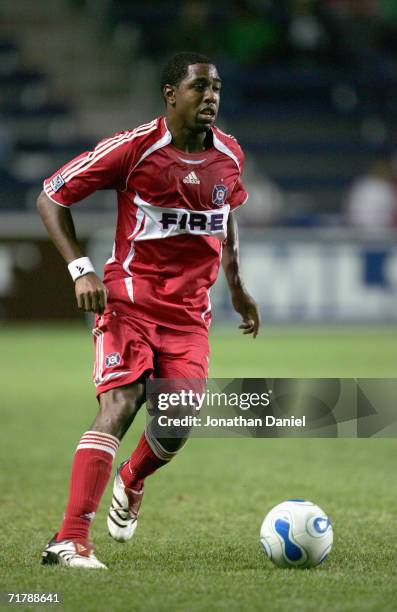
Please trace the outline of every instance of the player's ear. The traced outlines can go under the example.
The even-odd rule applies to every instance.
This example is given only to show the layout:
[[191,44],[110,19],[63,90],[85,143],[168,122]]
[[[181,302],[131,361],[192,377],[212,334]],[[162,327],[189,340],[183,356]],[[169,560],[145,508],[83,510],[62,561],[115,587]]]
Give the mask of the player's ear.
[[175,99],[175,87],[171,85],[168,84],[164,86],[163,90],[163,94],[165,99],[168,104],[174,105],[176,100]]

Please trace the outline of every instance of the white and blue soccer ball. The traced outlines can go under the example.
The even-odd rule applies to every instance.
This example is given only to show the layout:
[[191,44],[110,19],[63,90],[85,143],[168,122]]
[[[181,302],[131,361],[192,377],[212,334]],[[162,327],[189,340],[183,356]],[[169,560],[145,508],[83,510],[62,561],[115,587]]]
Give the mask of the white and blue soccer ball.
[[262,524],[260,532],[260,540],[265,554],[276,566],[283,567],[308,568],[317,566],[327,558],[331,550],[333,542],[333,531],[329,518],[321,508],[308,500],[287,500],[275,506],[266,516]]

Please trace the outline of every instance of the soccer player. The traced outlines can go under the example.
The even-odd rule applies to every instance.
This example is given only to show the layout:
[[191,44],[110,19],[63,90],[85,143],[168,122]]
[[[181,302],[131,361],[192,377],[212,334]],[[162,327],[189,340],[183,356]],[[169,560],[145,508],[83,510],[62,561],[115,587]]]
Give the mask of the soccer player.
[[[257,336],[260,320],[257,305],[245,288],[240,274],[237,230],[232,211],[248,199],[241,180],[244,157],[237,140],[214,127],[220,100],[221,80],[215,66],[207,57],[194,53],[180,53],[171,59],[163,70],[161,85],[166,104],[166,116],[101,141],[93,151],[81,154],[44,181],[44,189],[37,201],[38,210],[52,240],[66,262],[74,282],[78,307],[83,311],[97,313],[93,333],[95,345],[94,379],[100,411],[90,428],[79,441],[73,460],[69,499],[60,529],[43,551],[42,563],[85,568],[106,568],[95,556],[89,537],[89,529],[111,473],[112,462],[120,442],[145,399],[145,380],[149,377],[187,379],[206,379],[208,366],[208,329],[211,319],[210,288],[215,281],[222,261],[234,308],[242,316],[242,333]],[[109,533],[116,541],[125,542],[133,536],[143,495],[145,478],[174,457],[185,441],[179,438],[157,439],[147,426],[132,454],[117,470],[113,487],[113,496],[107,520]],[[99,189],[117,190],[118,215],[113,253],[106,263],[103,283],[77,241],[70,206]]]

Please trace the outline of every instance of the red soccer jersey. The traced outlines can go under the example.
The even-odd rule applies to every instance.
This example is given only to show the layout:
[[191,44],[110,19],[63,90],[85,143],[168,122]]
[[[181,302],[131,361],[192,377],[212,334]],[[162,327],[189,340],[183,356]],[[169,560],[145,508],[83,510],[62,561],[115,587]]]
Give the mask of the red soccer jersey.
[[229,211],[244,203],[248,197],[241,181],[244,159],[243,152],[235,139],[216,128],[212,128],[213,147],[199,153],[185,153],[171,145],[172,137],[164,118],[158,118],[149,123],[101,141],[93,151],[81,154],[43,182],[46,195],[57,204],[68,207],[99,189],[117,189],[118,214],[113,252],[104,269],[104,281],[108,291],[109,306],[118,312],[136,316],[166,326],[187,331],[206,331],[211,319],[209,290],[217,278]]

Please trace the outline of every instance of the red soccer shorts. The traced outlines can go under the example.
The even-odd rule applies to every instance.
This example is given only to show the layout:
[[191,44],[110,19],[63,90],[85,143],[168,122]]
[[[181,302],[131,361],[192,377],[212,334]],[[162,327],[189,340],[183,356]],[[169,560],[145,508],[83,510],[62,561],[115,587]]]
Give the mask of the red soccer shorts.
[[209,350],[208,337],[201,333],[184,332],[143,320],[110,312],[96,318],[96,325],[93,330],[95,349],[95,361],[93,375],[97,396],[110,389],[133,383],[146,372],[148,376],[159,378],[194,379],[206,379],[208,372],[208,360]]

